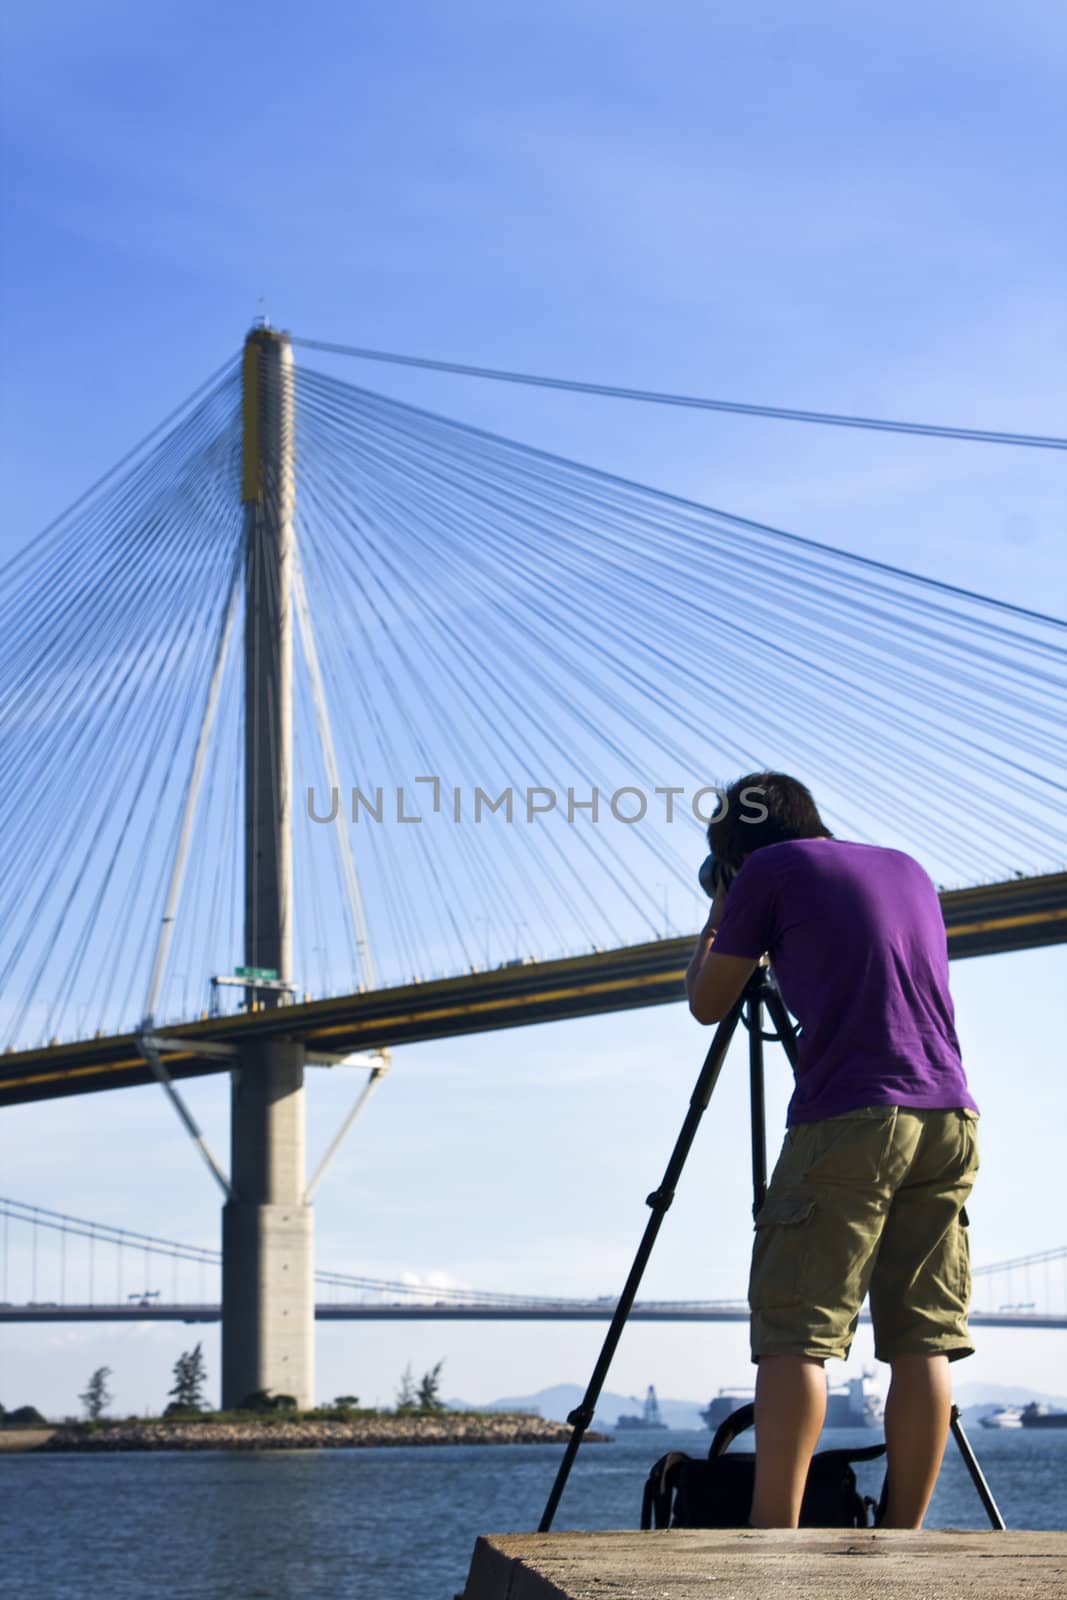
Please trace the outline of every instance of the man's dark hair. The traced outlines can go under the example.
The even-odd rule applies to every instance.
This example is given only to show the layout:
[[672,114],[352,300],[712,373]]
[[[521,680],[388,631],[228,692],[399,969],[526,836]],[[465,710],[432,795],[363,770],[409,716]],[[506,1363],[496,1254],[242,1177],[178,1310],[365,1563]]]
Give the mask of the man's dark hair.
[[810,791],[799,781],[782,773],[765,771],[746,775],[729,786],[707,830],[708,843],[713,854],[720,863],[735,870],[741,866],[743,856],[763,847],[791,840],[834,837],[823,823]]

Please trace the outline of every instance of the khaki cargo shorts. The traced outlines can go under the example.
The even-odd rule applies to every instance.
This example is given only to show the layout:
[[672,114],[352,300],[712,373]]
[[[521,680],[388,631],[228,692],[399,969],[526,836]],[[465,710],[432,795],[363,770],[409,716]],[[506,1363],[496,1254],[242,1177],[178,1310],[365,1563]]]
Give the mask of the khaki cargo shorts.
[[977,1115],[969,1110],[912,1110],[896,1107],[871,1107],[790,1128],[757,1219],[749,1291],[752,1355],[793,1354],[819,1359],[845,1359],[851,1347],[862,1303],[869,1291],[877,1360],[890,1361],[902,1355],[945,1353],[951,1361],[974,1353],[966,1323],[971,1280],[965,1204],[978,1170]]

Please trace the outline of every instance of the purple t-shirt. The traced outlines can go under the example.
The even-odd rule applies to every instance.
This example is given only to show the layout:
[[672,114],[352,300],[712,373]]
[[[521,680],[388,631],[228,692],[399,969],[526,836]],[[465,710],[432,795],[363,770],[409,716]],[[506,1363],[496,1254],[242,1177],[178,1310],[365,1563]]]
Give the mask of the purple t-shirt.
[[901,851],[833,839],[810,839],[765,846],[749,855],[729,891],[722,923],[712,946],[715,953],[745,957],[769,954],[783,998],[801,1026],[795,1089],[788,1110],[788,1124],[810,1122],[867,1106],[978,1110],[967,1090],[949,990],[946,932],[936,889],[921,865]]

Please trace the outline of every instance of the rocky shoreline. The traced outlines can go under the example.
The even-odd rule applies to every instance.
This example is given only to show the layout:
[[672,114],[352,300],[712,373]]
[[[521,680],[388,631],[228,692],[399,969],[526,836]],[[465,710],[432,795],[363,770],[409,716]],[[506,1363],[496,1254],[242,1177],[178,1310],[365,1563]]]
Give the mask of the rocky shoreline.
[[[445,1413],[438,1416],[398,1416],[386,1414],[343,1420],[250,1419],[246,1421],[155,1421],[110,1423],[94,1426],[70,1424],[34,1431],[21,1448],[36,1452],[99,1452],[181,1450],[275,1450],[476,1444],[565,1443],[571,1431],[567,1425],[530,1415]],[[587,1441],[608,1442],[606,1435],[587,1432]]]

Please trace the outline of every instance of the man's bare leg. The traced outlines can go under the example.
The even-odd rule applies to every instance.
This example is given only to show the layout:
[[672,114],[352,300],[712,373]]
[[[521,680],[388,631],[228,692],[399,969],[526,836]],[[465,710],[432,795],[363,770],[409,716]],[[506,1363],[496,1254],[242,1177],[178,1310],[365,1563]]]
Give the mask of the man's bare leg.
[[920,1529],[938,1476],[950,1426],[952,1394],[948,1357],[939,1354],[904,1356],[891,1363],[891,1382],[886,1402],[884,1423],[887,1446],[888,1500],[883,1527]]
[[824,1421],[826,1409],[826,1382],[822,1361],[800,1356],[777,1355],[761,1357],[758,1364],[755,1406],[756,1451],[755,1482],[750,1524],[764,1528],[797,1528],[810,1461]]

